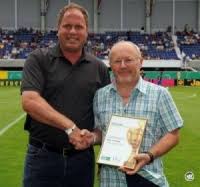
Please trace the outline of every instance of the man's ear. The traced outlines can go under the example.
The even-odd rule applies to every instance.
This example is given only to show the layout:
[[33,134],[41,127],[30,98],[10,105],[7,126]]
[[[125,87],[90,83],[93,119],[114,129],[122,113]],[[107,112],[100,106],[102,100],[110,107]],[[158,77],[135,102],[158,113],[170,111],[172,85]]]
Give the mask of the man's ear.
[[139,63],[140,68],[142,68],[143,62],[144,61],[142,57],[140,60],[140,65]]

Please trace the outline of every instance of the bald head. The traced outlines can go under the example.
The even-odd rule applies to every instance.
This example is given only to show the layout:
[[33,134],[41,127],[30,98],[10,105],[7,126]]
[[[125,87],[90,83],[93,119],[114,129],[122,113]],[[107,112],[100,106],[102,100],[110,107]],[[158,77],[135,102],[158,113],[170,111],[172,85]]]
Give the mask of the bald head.
[[116,51],[117,54],[119,52],[120,54],[120,51],[127,50],[131,52],[134,58],[142,58],[142,57],[139,47],[135,44],[129,41],[120,41],[116,43],[115,43],[111,49],[110,53],[109,54],[109,59],[111,63],[112,59],[112,58]]

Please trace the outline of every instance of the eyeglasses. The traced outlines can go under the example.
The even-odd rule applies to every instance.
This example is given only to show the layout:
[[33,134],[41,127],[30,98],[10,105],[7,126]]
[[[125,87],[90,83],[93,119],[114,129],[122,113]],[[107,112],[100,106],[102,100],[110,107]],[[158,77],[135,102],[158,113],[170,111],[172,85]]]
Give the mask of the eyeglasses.
[[126,65],[128,65],[136,63],[140,58],[137,58],[133,59],[125,59],[113,61],[110,63],[116,65],[121,65],[122,63],[122,62]]

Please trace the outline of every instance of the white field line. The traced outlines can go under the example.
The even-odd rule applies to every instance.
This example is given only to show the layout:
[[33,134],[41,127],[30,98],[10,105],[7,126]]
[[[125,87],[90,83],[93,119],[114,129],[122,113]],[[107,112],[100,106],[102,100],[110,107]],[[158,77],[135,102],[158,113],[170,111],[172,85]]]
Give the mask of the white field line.
[[25,113],[24,113],[21,115],[16,119],[7,125],[2,129],[0,131],[0,137],[2,135],[10,128],[23,118],[25,118],[23,117],[27,114]]
[[197,94],[194,94],[190,96],[187,96],[187,98],[192,98],[197,97]]
[[183,96],[176,99],[181,100],[187,99],[191,98],[189,99],[197,97],[197,94],[195,94],[188,96],[184,96],[183,98]]
[[193,98],[197,97],[197,94],[195,93],[191,95],[187,95],[187,96],[183,94],[185,93],[181,93],[175,92],[175,97],[178,97],[175,99],[181,100],[189,98]]

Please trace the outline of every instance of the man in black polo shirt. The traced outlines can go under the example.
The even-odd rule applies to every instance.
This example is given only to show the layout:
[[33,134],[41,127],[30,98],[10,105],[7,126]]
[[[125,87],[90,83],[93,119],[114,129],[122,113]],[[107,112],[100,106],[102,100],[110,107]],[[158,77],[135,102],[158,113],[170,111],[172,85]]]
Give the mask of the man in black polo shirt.
[[104,64],[84,51],[83,47],[87,39],[88,33],[88,15],[86,9],[76,4],[72,3],[60,10],[58,22],[58,43],[53,49],[38,49],[30,54],[24,66],[23,77],[21,90],[22,94],[22,105],[27,114],[25,125],[25,129],[29,131],[29,144],[25,161],[24,178],[23,183],[25,187],[57,187],[61,186],[72,187],[93,187],[94,167],[94,154],[93,149],[84,138],[84,134],[82,129],[93,130],[94,120],[92,107],[93,98],[96,90],[108,84],[110,80],[108,71]]

